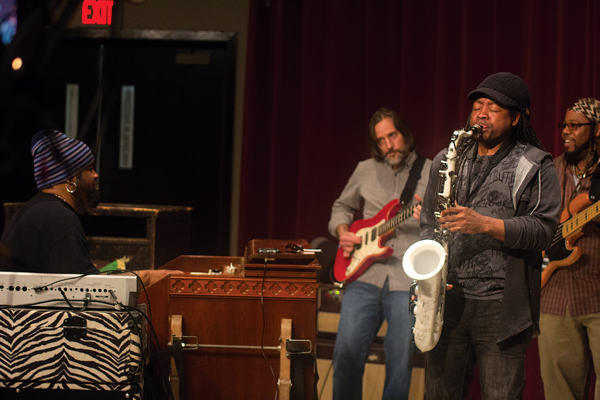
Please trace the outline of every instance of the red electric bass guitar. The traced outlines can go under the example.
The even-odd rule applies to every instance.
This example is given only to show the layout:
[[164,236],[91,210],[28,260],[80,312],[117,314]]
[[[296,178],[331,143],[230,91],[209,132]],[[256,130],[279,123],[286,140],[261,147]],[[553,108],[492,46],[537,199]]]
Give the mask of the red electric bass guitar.
[[350,227],[350,232],[353,232],[362,239],[361,244],[355,245],[354,251],[348,259],[343,256],[343,249],[339,246],[336,256],[334,267],[334,276],[337,281],[342,282],[349,283],[357,279],[374,261],[388,257],[393,254],[393,249],[384,245],[385,241],[390,237],[394,235],[396,226],[413,215],[414,206],[399,213],[401,206],[398,199],[390,201],[377,215],[369,219],[355,221]]
[[569,207],[563,210],[560,219],[560,223],[551,246],[544,254],[544,260],[541,281],[541,287],[543,288],[550,278],[552,273],[559,267],[569,266],[576,262],[582,255],[582,251],[580,247],[574,246],[575,241],[584,234],[582,230],[585,224],[591,221],[600,214],[600,201],[593,203],[589,198],[589,193],[582,193],[570,202]]

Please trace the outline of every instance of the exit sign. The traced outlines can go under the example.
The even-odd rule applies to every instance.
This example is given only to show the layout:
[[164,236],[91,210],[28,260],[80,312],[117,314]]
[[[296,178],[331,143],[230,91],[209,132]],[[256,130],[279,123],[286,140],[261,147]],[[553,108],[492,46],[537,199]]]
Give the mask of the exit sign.
[[114,0],[84,0],[82,6],[82,24],[111,25],[112,21],[112,8],[114,4]]

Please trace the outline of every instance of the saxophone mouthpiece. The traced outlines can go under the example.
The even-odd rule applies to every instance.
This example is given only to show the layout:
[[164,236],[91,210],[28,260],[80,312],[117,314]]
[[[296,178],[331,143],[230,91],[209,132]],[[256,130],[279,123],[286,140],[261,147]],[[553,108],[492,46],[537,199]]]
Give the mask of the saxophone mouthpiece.
[[475,124],[470,128],[469,133],[474,136],[476,136],[480,135],[483,129],[481,125],[477,124]]

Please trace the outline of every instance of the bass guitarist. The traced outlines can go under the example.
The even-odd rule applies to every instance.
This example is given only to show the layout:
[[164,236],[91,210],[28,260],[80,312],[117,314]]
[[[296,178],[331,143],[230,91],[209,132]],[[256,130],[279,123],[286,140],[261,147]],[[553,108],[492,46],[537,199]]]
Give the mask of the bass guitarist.
[[[385,319],[388,325],[384,346],[386,362],[386,375],[383,399],[408,399],[414,347],[411,330],[415,320],[408,312],[410,278],[403,272],[402,257],[407,248],[419,239],[420,228],[417,218],[410,217],[395,228],[396,235],[381,244],[394,249],[392,254],[374,262],[350,283],[346,285],[333,357],[333,399],[361,399],[364,368],[373,340]],[[359,163],[339,197],[334,203],[329,224],[330,233],[339,238],[343,257],[351,257],[357,247],[365,245],[367,238],[358,236],[351,228],[356,211],[361,211],[364,219],[375,217],[390,201],[401,199],[401,207],[408,210],[416,204],[412,193],[418,202],[424,194],[432,161],[416,155],[411,131],[394,111],[382,108],[372,116],[369,126],[369,141],[371,158]]]
[[[541,311],[540,324],[541,334],[538,340],[540,356],[541,371],[546,399],[583,399],[587,391],[591,351],[597,376],[600,371],[600,218],[596,218],[585,225],[574,245],[581,249],[581,256],[574,263],[556,268],[541,293]],[[559,179],[562,197],[561,209],[566,217],[583,211],[573,206],[580,197],[590,195],[590,200],[585,206],[600,199],[596,194],[600,176],[598,145],[600,134],[600,101],[592,98],[582,98],[567,108],[564,120],[558,124],[564,145],[564,153],[554,159]],[[600,385],[596,379],[594,399],[600,399]]]

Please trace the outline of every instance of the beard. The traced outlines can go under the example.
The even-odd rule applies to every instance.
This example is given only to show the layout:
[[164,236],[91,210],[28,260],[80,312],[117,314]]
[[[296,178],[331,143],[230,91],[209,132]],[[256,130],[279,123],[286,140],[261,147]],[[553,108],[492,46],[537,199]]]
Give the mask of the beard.
[[576,146],[575,144],[575,149],[572,151],[565,151],[564,154],[565,159],[568,163],[572,163],[577,161],[581,159],[581,155],[587,148],[587,146]]
[[395,167],[403,165],[406,159],[407,155],[406,151],[401,150],[397,151],[398,155],[396,158],[392,158],[388,157],[389,152],[385,155],[384,159],[386,164],[392,167]]
[[92,209],[97,207],[101,200],[100,192],[97,188],[93,187],[86,193],[86,197],[88,204],[88,208]]
[[93,209],[97,207],[100,202],[100,192],[98,188],[92,183],[90,184],[84,183],[80,181],[79,188],[83,193],[86,200],[86,208]]

